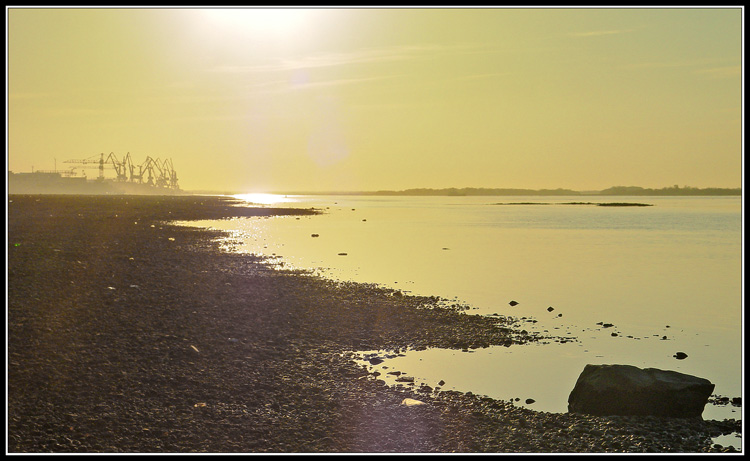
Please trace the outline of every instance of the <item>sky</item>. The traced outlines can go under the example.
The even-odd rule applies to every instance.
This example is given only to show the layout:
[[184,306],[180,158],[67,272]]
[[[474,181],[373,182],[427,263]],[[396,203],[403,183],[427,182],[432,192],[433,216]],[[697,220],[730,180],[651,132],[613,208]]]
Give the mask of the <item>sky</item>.
[[113,154],[121,160],[128,152],[136,165],[150,158],[171,159],[182,189],[246,192],[359,191],[463,187],[601,190],[612,186],[671,187],[741,187],[743,183],[743,8],[271,8],[7,8],[7,168],[14,172],[77,168],[76,172],[94,179],[99,171],[64,161]]

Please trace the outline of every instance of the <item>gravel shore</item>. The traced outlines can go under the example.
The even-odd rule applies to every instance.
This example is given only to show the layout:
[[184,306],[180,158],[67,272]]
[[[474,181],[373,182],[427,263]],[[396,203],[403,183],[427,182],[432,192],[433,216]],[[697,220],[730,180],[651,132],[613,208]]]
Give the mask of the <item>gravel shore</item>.
[[[606,417],[538,412],[478,395],[413,386],[391,387],[354,362],[352,351],[446,347],[464,349],[542,340],[521,330],[513,319],[480,317],[446,306],[436,297],[415,297],[370,285],[333,282],[307,275],[269,269],[259,257],[221,252],[217,232],[168,225],[169,221],[243,216],[310,215],[316,210],[239,207],[227,197],[43,196],[10,195],[8,202],[8,355],[8,453],[506,453],[573,453],[596,452],[698,453],[733,451],[713,444],[711,437],[741,431],[741,421],[643,417]],[[421,400],[425,405],[403,406],[404,398]]]

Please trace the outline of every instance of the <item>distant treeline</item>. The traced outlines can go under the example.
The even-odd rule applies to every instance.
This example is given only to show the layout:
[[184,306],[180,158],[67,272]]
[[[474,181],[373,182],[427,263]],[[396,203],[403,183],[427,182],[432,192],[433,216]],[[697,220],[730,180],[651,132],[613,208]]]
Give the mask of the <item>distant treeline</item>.
[[687,186],[683,187],[675,186],[658,189],[644,188],[636,186],[617,186],[600,191],[590,191],[584,192],[567,189],[542,189],[538,190],[530,189],[477,188],[451,188],[437,189],[421,188],[398,191],[379,191],[365,194],[395,196],[571,196],[594,195],[617,196],[644,196],[713,195],[741,195],[741,188],[696,188]]
[[511,196],[516,195],[520,196],[529,195],[553,195],[558,196],[577,195],[581,195],[580,192],[567,189],[556,189],[552,190],[548,189],[535,190],[529,189],[509,189],[487,188],[454,188],[438,189],[419,188],[399,191],[379,191],[372,193],[375,195],[422,196]]
[[676,185],[675,186],[658,189],[645,188],[634,186],[618,186],[600,191],[598,195],[616,195],[620,196],[624,195],[649,196],[678,196],[693,195],[698,196],[725,195],[742,195],[742,188],[697,188],[688,186],[680,187]]

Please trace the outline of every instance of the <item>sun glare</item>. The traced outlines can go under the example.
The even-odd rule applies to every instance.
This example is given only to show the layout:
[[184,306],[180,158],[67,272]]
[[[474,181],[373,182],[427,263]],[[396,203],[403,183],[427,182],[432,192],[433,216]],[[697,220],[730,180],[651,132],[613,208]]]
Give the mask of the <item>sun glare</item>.
[[206,20],[220,27],[264,34],[285,34],[293,31],[304,23],[311,10],[295,8],[212,8],[202,10]]
[[238,199],[246,201],[250,203],[256,204],[267,205],[273,205],[282,203],[286,203],[295,202],[295,200],[286,196],[266,193],[250,193],[248,194],[239,194],[232,196]]

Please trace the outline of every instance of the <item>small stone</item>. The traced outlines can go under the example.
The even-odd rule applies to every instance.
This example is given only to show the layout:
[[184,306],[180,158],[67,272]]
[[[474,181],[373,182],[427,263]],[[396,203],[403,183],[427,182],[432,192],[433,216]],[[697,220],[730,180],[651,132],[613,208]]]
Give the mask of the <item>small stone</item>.
[[444,380],[441,380],[438,382],[438,386],[442,386],[446,383],[445,382]]
[[550,307],[547,308],[548,313],[549,312],[551,312],[555,309],[554,308],[550,306]]
[[532,404],[536,401],[534,399],[530,398],[529,398],[525,400],[525,403],[528,404]]
[[514,306],[518,305],[519,303],[513,300],[511,301],[510,301],[509,305]]
[[369,359],[368,360],[371,365],[375,365],[379,364],[383,362],[383,359],[377,357],[373,357]]
[[315,233],[311,234],[311,237],[319,237],[319,235],[320,234]]
[[688,355],[686,353],[682,352],[677,352],[673,357],[679,360],[683,360],[683,359],[687,358]]

